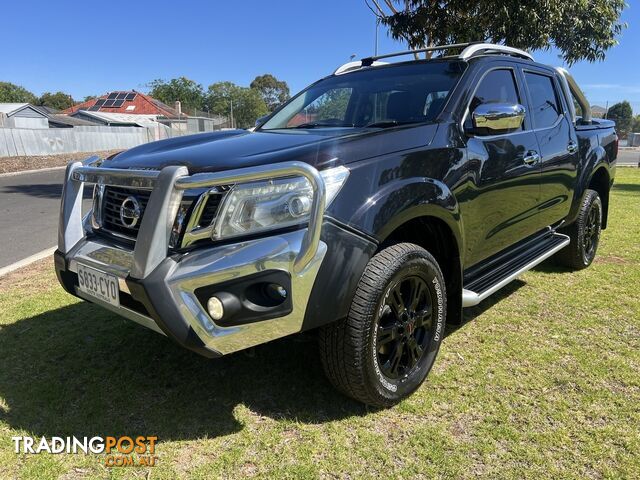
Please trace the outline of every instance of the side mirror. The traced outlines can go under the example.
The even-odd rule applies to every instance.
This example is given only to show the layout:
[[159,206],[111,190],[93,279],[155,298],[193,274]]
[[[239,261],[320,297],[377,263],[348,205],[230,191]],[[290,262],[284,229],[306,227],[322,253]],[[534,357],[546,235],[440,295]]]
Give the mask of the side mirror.
[[267,115],[262,116],[257,119],[256,120],[254,124],[254,128],[256,128],[263,124],[265,121],[270,115],[271,114],[267,114]]
[[472,113],[472,120],[474,129],[477,133],[489,135],[494,134],[508,133],[516,130],[521,127],[525,117],[525,108],[519,104],[497,103],[486,103],[478,106]]

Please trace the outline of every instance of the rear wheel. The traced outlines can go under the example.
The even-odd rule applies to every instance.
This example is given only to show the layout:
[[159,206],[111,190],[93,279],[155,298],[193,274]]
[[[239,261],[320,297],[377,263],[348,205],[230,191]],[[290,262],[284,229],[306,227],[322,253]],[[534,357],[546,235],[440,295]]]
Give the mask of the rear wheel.
[[570,237],[570,244],[556,255],[556,259],[559,264],[578,270],[588,267],[593,261],[595,257],[599,243],[602,221],[602,202],[597,192],[589,189],[586,193],[581,205],[577,220],[571,225],[562,231]]
[[320,333],[320,348],[324,369],[329,379],[339,390],[359,401],[373,406],[386,407],[396,403],[409,395],[421,385],[433,365],[444,333],[446,309],[446,295],[443,275],[435,259],[425,250],[415,244],[403,243],[388,247],[377,254],[370,260],[360,281],[347,318],[323,327]]

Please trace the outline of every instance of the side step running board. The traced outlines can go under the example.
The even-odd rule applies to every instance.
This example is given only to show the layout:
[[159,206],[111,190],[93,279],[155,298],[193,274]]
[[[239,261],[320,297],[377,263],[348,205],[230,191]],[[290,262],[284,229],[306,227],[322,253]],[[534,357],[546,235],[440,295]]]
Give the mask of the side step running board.
[[464,307],[473,307],[512,281],[523,273],[531,269],[569,244],[570,240],[568,236],[559,233],[551,232],[536,242],[532,247],[517,253],[506,262],[498,265],[492,270],[473,280],[463,288],[462,301]]

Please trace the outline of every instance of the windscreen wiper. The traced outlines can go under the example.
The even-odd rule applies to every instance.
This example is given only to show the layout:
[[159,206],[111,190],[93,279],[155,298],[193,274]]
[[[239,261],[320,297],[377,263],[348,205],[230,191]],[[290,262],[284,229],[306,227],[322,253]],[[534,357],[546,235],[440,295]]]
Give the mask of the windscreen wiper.
[[308,123],[304,123],[291,127],[287,127],[290,128],[301,129],[306,128],[310,129],[311,128],[319,128],[342,127],[352,127],[355,125],[346,123],[344,124],[327,123],[317,122],[310,122]]
[[417,123],[422,123],[417,121],[402,121],[404,122],[393,120],[385,120],[369,123],[362,128],[387,128],[402,125],[412,124]]

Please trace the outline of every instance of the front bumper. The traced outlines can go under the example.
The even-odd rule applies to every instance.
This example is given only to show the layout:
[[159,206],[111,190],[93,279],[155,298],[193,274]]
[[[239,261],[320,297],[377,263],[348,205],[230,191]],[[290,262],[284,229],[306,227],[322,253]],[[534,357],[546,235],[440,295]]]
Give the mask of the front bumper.
[[[323,180],[312,167],[294,162],[257,169],[187,176],[185,167],[168,167],[160,172],[138,171],[119,171],[94,167],[88,162],[71,164],[67,169],[61,208],[58,249],[54,256],[57,276],[60,282],[69,293],[101,306],[171,338],[181,345],[206,356],[217,356],[237,351],[300,331],[316,277],[327,250],[326,244],[320,240],[325,193]],[[181,189],[194,186],[211,186],[285,176],[304,174],[314,187],[314,203],[308,227],[289,232],[231,244],[207,247],[184,254],[168,255],[168,241],[175,211],[181,196]],[[126,186],[146,185],[153,189],[140,229],[133,251],[91,235],[90,226],[82,222],[80,209],[84,182]],[[289,297],[286,308],[280,306],[256,308],[257,314],[245,322],[241,317],[234,322],[214,321],[208,312],[201,293],[223,293],[231,288],[242,289],[256,278],[271,274],[286,278]],[[78,286],[77,269],[79,263],[117,276],[120,290],[120,307],[115,307],[83,293]]]

